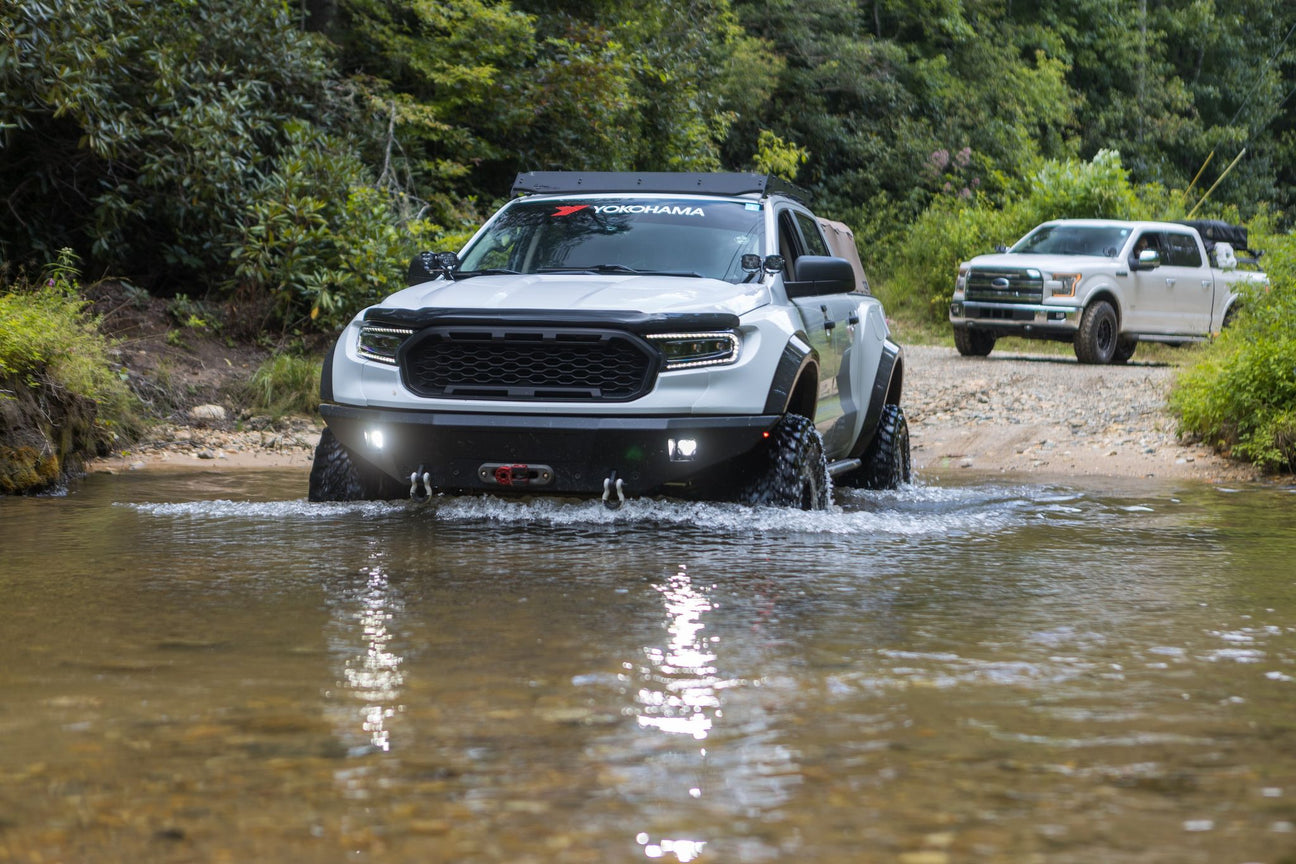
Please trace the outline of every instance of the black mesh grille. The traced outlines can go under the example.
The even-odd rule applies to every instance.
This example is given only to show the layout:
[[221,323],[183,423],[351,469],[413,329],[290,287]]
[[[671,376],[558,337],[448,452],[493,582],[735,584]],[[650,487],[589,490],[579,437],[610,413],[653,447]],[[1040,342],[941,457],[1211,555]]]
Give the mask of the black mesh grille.
[[997,269],[974,268],[967,274],[966,289],[966,299],[970,301],[1028,302],[1041,303],[1043,299],[1043,278],[1038,275],[1028,275],[1025,270],[1007,268]]
[[582,329],[441,327],[423,330],[407,343],[400,358],[405,386],[422,397],[437,398],[526,400],[628,401],[650,391],[660,364],[659,354],[642,340],[625,332]]

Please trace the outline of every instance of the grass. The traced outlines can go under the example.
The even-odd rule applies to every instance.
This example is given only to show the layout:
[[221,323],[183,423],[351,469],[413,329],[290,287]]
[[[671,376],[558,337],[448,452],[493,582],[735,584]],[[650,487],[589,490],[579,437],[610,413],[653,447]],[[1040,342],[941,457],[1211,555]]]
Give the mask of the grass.
[[284,354],[279,354],[264,362],[254,373],[247,387],[246,396],[249,408],[255,412],[267,414],[276,420],[291,414],[315,414],[319,405],[319,390],[322,361],[314,358]]

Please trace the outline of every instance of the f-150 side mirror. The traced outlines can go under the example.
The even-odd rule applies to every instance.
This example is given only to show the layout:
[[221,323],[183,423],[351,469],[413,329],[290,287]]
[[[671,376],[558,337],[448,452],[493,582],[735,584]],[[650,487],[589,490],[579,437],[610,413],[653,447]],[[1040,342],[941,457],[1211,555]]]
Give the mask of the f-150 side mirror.
[[1154,249],[1144,249],[1137,253],[1137,258],[1132,257],[1130,264],[1130,270],[1152,270],[1161,265],[1159,251]]

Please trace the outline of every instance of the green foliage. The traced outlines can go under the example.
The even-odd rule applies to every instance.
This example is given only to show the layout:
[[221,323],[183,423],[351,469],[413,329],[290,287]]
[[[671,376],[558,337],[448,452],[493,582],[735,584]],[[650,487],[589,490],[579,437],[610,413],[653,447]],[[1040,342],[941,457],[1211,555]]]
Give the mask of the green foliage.
[[757,143],[757,149],[753,159],[754,166],[757,172],[777,175],[790,181],[795,180],[801,165],[808,161],[808,150],[793,143],[787,142],[768,130],[761,130]]
[[[1118,153],[1103,150],[1090,163],[1072,160],[1043,162],[1023,183],[1010,185],[1001,205],[982,195],[967,195],[952,191],[940,197],[908,228],[884,260],[881,269],[887,273],[883,298],[894,311],[904,310],[933,321],[944,321],[958,263],[991,251],[999,244],[1010,245],[1039,223],[1055,218],[1140,218],[1153,215],[1129,180]],[[944,171],[948,153],[934,162]],[[1149,199],[1157,197],[1154,190],[1142,190]]]
[[64,401],[82,401],[96,406],[90,440],[84,443],[91,451],[120,437],[132,437],[142,424],[133,395],[116,370],[110,342],[98,332],[96,320],[87,312],[87,304],[78,294],[76,261],[70,250],[61,250],[57,261],[45,269],[40,281],[34,285],[21,282],[7,287],[0,295],[0,398],[15,398],[14,387],[22,387]]
[[319,403],[319,387],[322,364],[319,360],[287,354],[277,354],[257,368],[250,380],[247,391],[248,407],[253,411],[270,415],[274,420],[290,414],[311,414],[317,411]]
[[1296,237],[1271,235],[1257,238],[1255,244],[1267,249],[1265,260],[1270,285],[1250,285],[1242,296],[1242,315],[1211,345],[1200,362],[1180,376],[1170,397],[1170,406],[1179,415],[1182,430],[1219,449],[1272,470],[1296,471],[1296,335],[1291,326],[1296,317]]
[[355,153],[338,141],[301,122],[288,128],[291,144],[256,191],[256,200],[245,214],[240,237],[232,244],[233,279],[229,287],[238,295],[261,297],[269,306],[268,319],[287,327],[310,321],[325,329],[339,328],[357,310],[402,287],[408,261],[437,230],[422,219],[402,225],[394,201],[369,183],[368,172]]
[[0,236],[4,257],[35,261],[63,245],[74,247],[98,268],[112,268],[153,283],[180,278],[211,286],[223,275],[237,215],[246,210],[261,173],[282,145],[284,125],[293,117],[319,116],[327,96],[328,64],[318,41],[299,31],[288,3],[241,0],[125,4],[111,0],[64,0],[58,3],[10,0],[0,20],[0,132],[6,157],[0,161],[0,187],[4,209],[16,217],[17,225]]

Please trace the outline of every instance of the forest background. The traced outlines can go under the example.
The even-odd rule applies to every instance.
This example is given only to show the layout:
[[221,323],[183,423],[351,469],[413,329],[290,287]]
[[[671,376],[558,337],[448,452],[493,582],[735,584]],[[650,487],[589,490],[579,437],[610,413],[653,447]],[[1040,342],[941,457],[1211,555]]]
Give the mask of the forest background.
[[[81,282],[113,278],[133,292],[166,299],[187,323],[299,350],[340,327],[355,311],[403,285],[408,258],[424,249],[455,250],[506,197],[518,170],[773,171],[808,189],[817,212],[851,225],[872,282],[894,317],[939,325],[958,261],[1015,239],[1044,218],[1089,216],[1183,218],[1214,185],[1197,215],[1249,222],[1273,287],[1246,299],[1244,320],[1202,355],[1173,397],[1186,429],[1259,464],[1291,470],[1296,458],[1296,246],[1289,237],[1296,199],[1296,4],[1279,0],[590,0],[172,0],[0,0],[0,398],[39,383],[68,351],[31,295],[43,292],[52,309],[78,308]],[[82,371],[101,443],[126,432],[128,398],[107,378]]]

